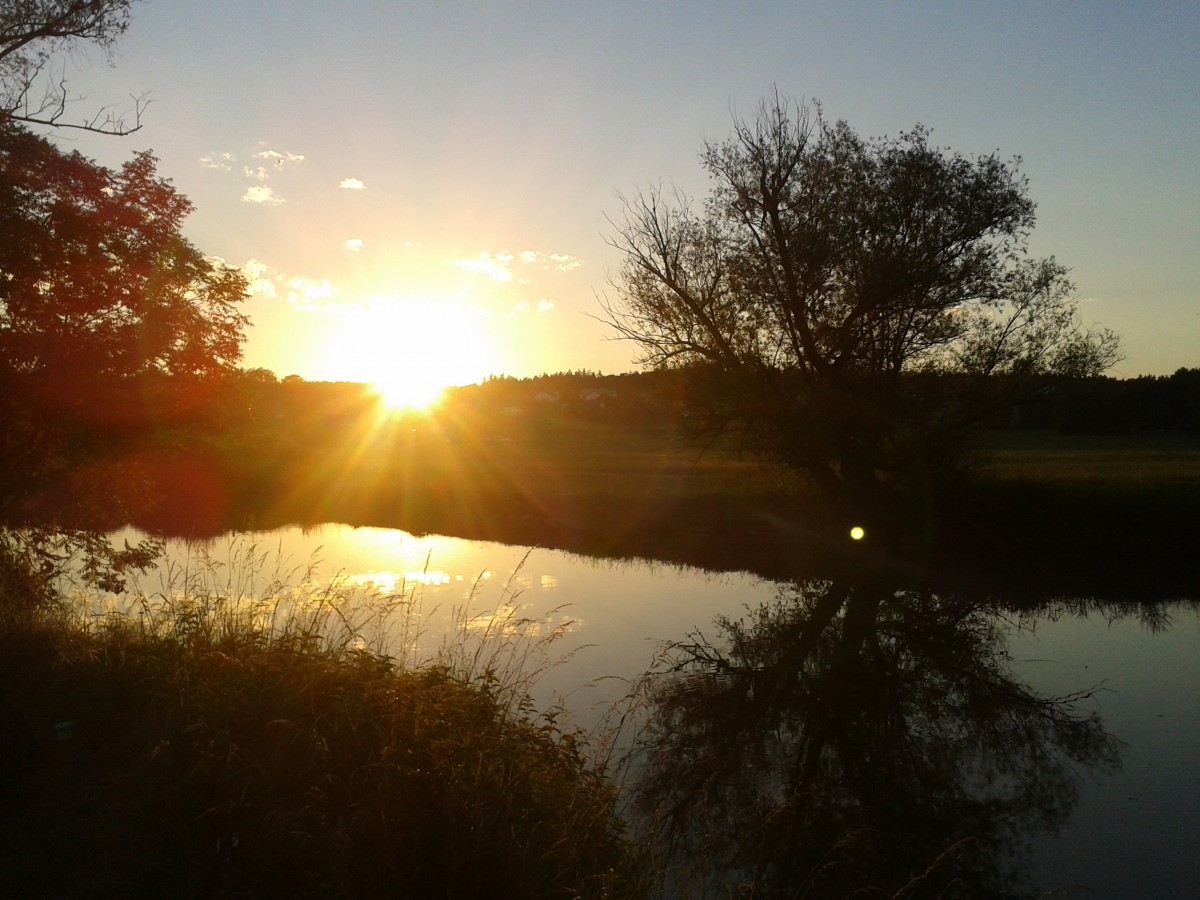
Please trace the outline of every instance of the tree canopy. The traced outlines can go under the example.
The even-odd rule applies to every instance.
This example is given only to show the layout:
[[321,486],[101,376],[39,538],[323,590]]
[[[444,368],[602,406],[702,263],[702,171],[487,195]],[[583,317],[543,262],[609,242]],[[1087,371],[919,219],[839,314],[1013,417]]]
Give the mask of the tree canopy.
[[202,375],[233,366],[240,357],[247,317],[238,309],[248,283],[239,271],[206,257],[179,232],[193,206],[155,171],[155,158],[148,152],[140,152],[116,171],[99,166],[75,152],[65,154],[48,141],[10,123],[0,126],[0,369],[11,375],[32,375],[85,382],[158,372],[167,375]]
[[[906,469],[947,452],[947,435],[982,414],[985,404],[970,402],[961,387],[988,378],[1011,385],[1048,374],[1096,375],[1118,359],[1114,334],[1082,325],[1066,269],[1055,260],[1030,258],[1027,243],[1036,215],[1018,159],[1005,160],[995,153],[972,158],[937,147],[921,125],[897,137],[863,139],[844,122],[827,121],[818,104],[799,105],[778,98],[762,104],[753,123],[735,119],[732,138],[705,146],[700,159],[714,186],[699,206],[683,192],[656,186],[626,198],[609,242],[624,255],[603,310],[618,334],[639,344],[642,363],[655,367],[693,367],[707,375],[715,427],[741,424],[786,463],[806,469],[840,497],[904,479]],[[952,398],[945,395],[949,377],[929,388],[930,375],[958,376]]]

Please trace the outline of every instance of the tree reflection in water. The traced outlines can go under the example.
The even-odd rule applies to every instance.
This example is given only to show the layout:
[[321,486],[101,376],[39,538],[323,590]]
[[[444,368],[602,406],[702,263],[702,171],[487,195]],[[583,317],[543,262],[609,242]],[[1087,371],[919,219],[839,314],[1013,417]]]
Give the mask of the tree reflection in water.
[[1041,698],[1010,674],[1000,619],[987,604],[924,592],[891,592],[876,586],[812,582],[791,588],[741,620],[718,619],[719,641],[697,633],[673,649],[666,670],[649,677],[652,717],[642,737],[636,807],[652,822],[670,890],[691,896],[808,897],[1024,897],[1020,858],[1031,837],[1063,824],[1077,798],[1077,781],[1085,767],[1115,768],[1118,746],[1094,714],[1085,714],[1076,703],[1090,693]]

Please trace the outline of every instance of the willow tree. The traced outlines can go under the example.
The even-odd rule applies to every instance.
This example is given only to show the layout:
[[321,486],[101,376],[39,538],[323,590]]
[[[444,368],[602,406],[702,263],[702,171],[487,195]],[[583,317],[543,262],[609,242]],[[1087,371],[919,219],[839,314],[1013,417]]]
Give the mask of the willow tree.
[[840,502],[855,506],[876,502],[883,488],[906,485],[953,466],[961,433],[1007,397],[1048,375],[1097,375],[1117,361],[1117,340],[1111,332],[1083,326],[1066,269],[1054,259],[1031,259],[1026,248],[1036,213],[1017,159],[1004,160],[997,154],[969,157],[935,146],[922,126],[893,138],[863,139],[844,122],[824,119],[819,104],[795,104],[778,98],[762,104],[754,121],[735,120],[731,138],[704,146],[701,158],[713,187],[700,205],[680,191],[653,187],[626,198],[609,240],[624,256],[603,303],[607,322],[641,349],[641,363],[658,368],[686,368],[706,379],[707,422],[717,428],[738,427],[785,463],[807,471]]

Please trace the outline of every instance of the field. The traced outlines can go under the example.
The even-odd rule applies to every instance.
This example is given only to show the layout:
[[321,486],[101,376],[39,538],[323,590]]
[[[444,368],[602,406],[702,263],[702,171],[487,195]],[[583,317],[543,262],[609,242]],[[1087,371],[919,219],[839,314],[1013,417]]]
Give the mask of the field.
[[1176,485],[1200,486],[1200,436],[1065,435],[1042,431],[1008,431],[989,434],[983,446],[989,455],[981,471],[997,479],[1041,483],[1072,483],[1117,488],[1158,487]]

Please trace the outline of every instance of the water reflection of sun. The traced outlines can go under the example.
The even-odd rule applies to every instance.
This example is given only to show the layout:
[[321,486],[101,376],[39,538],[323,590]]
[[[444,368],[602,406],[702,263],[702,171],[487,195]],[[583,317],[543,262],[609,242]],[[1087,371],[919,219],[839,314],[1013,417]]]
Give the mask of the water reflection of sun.
[[379,294],[360,306],[347,309],[329,344],[324,368],[334,379],[368,383],[392,409],[425,409],[435,404],[447,387],[480,381],[491,374],[493,355],[484,331],[485,320],[478,311],[453,300],[403,298]]

